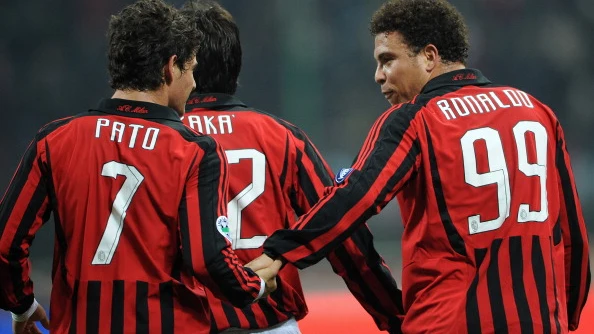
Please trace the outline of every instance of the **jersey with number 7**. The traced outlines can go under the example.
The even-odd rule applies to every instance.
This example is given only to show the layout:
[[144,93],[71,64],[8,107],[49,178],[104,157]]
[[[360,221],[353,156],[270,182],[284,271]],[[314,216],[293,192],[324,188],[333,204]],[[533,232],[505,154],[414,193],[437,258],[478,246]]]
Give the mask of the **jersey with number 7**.
[[252,303],[261,292],[261,280],[252,271],[241,266],[227,241],[217,228],[225,219],[227,196],[227,166],[223,151],[212,138],[198,134],[183,125],[175,111],[157,104],[106,98],[96,110],[50,123],[40,130],[28,149],[0,206],[0,307],[18,314],[28,309],[33,300],[33,284],[29,276],[29,248],[36,232],[53,211],[56,235],[50,317],[51,333],[209,333],[210,317],[206,306],[204,288],[193,283],[195,278],[220,296],[240,306]]
[[541,333],[558,333],[576,328],[588,293],[590,277],[587,235],[561,126],[550,109],[521,90],[492,84],[477,70],[465,69],[444,74],[431,80],[411,102],[392,107],[376,121],[353,166],[354,170],[343,184],[335,188],[298,222],[294,230],[279,231],[267,240],[264,249],[272,257],[281,256],[303,268],[316,262],[351,230],[382,209],[395,195],[400,205],[404,227],[402,242],[403,266],[402,278],[405,313],[403,332],[456,333]]

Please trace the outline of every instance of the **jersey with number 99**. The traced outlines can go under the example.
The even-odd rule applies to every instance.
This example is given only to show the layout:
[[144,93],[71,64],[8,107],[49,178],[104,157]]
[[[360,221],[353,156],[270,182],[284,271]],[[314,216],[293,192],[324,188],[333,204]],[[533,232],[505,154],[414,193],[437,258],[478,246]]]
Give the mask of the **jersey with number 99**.
[[[550,109],[520,89],[492,85],[478,70],[465,69],[444,74],[431,80],[411,102],[392,107],[376,121],[353,166],[353,170],[344,183],[333,189],[290,231],[279,231],[265,242],[265,252],[272,256],[282,256],[301,267],[314,263],[344,237],[343,231],[366,220],[396,196],[400,205],[404,229],[402,241],[403,267],[402,279],[405,311],[403,332],[457,333],[504,332],[565,332],[568,328],[575,329],[588,292],[590,278],[587,235],[561,126]],[[303,247],[304,237],[309,238],[309,243]]]

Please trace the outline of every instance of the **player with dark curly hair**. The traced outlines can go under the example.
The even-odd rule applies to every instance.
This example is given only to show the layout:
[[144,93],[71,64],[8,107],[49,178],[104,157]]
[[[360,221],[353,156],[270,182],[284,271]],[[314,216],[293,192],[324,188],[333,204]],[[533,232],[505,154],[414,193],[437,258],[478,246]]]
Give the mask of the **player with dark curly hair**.
[[[196,48],[200,39],[191,21],[161,0],[139,0],[112,17],[109,28],[109,67],[114,95],[87,112],[52,122],[42,128],[29,147],[0,205],[0,307],[13,313],[14,333],[39,333],[34,321],[39,321],[53,333],[210,333],[210,318],[204,287],[238,307],[246,306],[275,289],[275,280],[265,271],[255,272],[241,265],[225,236],[227,203],[227,162],[221,147],[210,137],[197,134],[181,122],[186,100],[195,86],[192,71],[196,64]],[[56,238],[53,267],[50,324],[43,308],[35,300],[28,256],[35,234],[53,212]]]
[[263,268],[278,258],[304,268],[319,261],[396,196],[399,202],[404,228],[402,240],[404,318],[401,331],[409,333],[562,333],[576,329],[589,291],[590,279],[588,238],[562,127],[551,109],[522,90],[504,85],[494,85],[479,71],[465,66],[468,50],[467,34],[462,15],[445,0],[396,0],[384,4],[373,16],[370,29],[375,39],[374,57],[377,63],[375,78],[385,96],[393,106],[377,119],[358,155],[341,183],[335,187],[289,230],[279,230],[264,242],[264,254],[250,264],[255,268]]

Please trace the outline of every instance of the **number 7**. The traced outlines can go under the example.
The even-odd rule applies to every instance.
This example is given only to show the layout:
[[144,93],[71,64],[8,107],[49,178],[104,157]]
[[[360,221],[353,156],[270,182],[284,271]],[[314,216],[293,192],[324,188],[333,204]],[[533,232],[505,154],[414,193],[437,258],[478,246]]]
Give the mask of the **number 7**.
[[107,225],[94,256],[92,263],[94,265],[105,265],[110,264],[116,249],[118,245],[123,227],[123,223],[126,216],[126,211],[131,203],[132,199],[138,188],[144,179],[143,175],[133,166],[128,165],[113,161],[104,164],[101,175],[116,179],[119,174],[126,177],[121,189],[118,192],[113,203],[111,213],[108,219]]

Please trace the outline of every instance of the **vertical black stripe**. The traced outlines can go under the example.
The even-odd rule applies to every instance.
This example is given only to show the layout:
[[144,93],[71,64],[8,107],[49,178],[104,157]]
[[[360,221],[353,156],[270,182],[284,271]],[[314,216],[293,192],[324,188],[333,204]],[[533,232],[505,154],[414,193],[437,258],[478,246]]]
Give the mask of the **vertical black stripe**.
[[211,309],[210,316],[210,321],[211,325],[210,329],[209,334],[218,334],[220,331],[216,322],[216,320],[212,311]]
[[138,281],[136,283],[136,334],[149,334],[149,321],[148,298],[148,282]]
[[487,249],[483,248],[484,249],[475,249],[475,253],[476,273],[474,278],[467,292],[466,309],[466,315],[467,329],[468,333],[477,334],[481,334],[481,318],[479,312],[478,302],[477,295],[477,289],[478,285],[480,268],[483,261],[487,253]]
[[1,202],[0,203],[0,235],[4,234],[3,233],[9,218],[15,206],[21,192],[28,179],[30,173],[34,166],[37,153],[37,141],[33,140],[29,145],[21,160],[18,168]]
[[437,161],[430,134],[427,124],[425,122],[425,130],[427,138],[428,150],[432,181],[436,199],[440,214],[440,216],[450,244],[454,251],[461,255],[467,256],[464,241],[456,229],[454,224],[448,211],[444,193],[443,194],[442,184],[437,164]]
[[318,193],[307,172],[306,168],[303,164],[302,159],[302,154],[299,150],[297,153],[297,159],[296,164],[298,169],[297,174],[298,172],[298,178],[299,186],[306,198],[310,207],[317,203],[319,199]]
[[541,321],[543,325],[543,332],[546,334],[551,332],[549,308],[547,301],[547,293],[546,289],[547,281],[544,260],[539,236],[532,236],[532,252],[531,252],[533,272],[538,295],[539,297],[539,305],[541,316]]
[[522,333],[534,333],[533,322],[527,298],[523,275],[524,271],[522,241],[522,236],[513,236],[509,238],[509,253],[512,281],[512,288],[517,311]]
[[221,303],[223,311],[228,322],[230,327],[239,328],[241,328],[241,324],[238,316],[233,306],[226,302],[222,301]]
[[[25,256],[21,246],[29,233],[46,198],[47,194],[46,182],[42,176],[39,182],[24,213],[20,223],[13,238],[7,258],[10,269],[10,275],[16,299],[26,304],[31,305],[28,301],[33,299],[32,295],[26,296],[23,290],[27,282],[23,281],[23,272],[20,260]],[[15,313],[23,313],[28,309],[28,305],[24,310],[12,309],[11,311]],[[46,214],[44,211],[43,215],[45,219]],[[28,242],[32,242],[32,238]]]
[[77,318],[78,302],[78,298],[79,280],[76,280],[73,287],[71,299],[71,311],[72,313],[70,326],[69,331],[70,334],[76,334],[77,332]]
[[112,295],[111,318],[111,334],[124,334],[124,301],[125,295],[124,293],[125,283],[122,279],[113,281]]
[[182,194],[181,199],[178,211],[179,219],[181,243],[182,247],[182,253],[183,261],[187,269],[192,276],[196,275],[195,274],[193,266],[189,226],[189,221],[187,203],[186,196],[187,196],[185,188]]
[[100,311],[101,281],[88,281],[87,286],[87,297],[86,304],[87,302],[86,319],[86,334],[98,334],[99,332]]
[[[565,159],[564,141],[560,138],[557,143],[556,161],[556,165],[560,176],[566,211],[571,242],[570,268],[568,301],[567,299],[568,316],[570,320],[574,316],[574,312],[578,311],[578,301],[580,297],[580,290],[583,285],[581,281],[583,275],[582,271],[584,244],[582,237],[577,209],[576,200],[574,197],[573,188],[568,165]],[[584,297],[584,304],[586,299]]]
[[160,301],[161,321],[161,334],[174,334],[174,311],[173,288],[173,284],[170,280],[169,282],[160,283],[159,288]]
[[260,300],[259,303],[258,303],[266,319],[268,326],[268,327],[273,326],[279,323],[281,320],[278,318],[277,313],[273,307],[266,301],[268,300]]
[[490,261],[489,266],[487,269],[487,284],[494,327],[495,333],[508,333],[508,328],[503,299],[502,294],[502,289],[500,277],[498,259],[499,255],[498,253],[503,239],[495,239],[492,243],[490,251]]
[[[388,268],[383,264],[383,260],[375,248],[373,242],[373,235],[366,225],[365,225],[352,235],[353,240],[366,259],[368,265],[382,286],[388,294],[389,298],[397,302],[397,306],[402,315],[404,312],[404,308],[402,304],[402,291],[399,289],[395,280]],[[401,324],[400,319],[394,314],[387,314],[386,316],[390,317],[391,323]]]
[[288,170],[289,164],[289,156],[288,158],[289,150],[289,138],[287,134],[285,141],[285,153],[283,161],[283,167],[279,178],[280,188],[284,190],[284,187]]
[[259,326],[256,320],[255,314],[254,311],[255,304],[251,304],[241,309],[241,313],[243,313],[247,320],[249,324],[249,328],[251,329],[255,329],[259,328]]
[[561,333],[559,318],[559,304],[557,296],[557,286],[556,281],[555,264],[553,254],[553,250],[554,246],[552,245],[551,244],[550,253],[551,261],[551,265],[553,277],[553,284],[555,303],[554,318],[556,329],[556,333]]
[[[350,257],[344,245],[340,245],[334,252],[337,258],[340,262],[345,271],[349,281],[354,283],[358,287],[359,287],[362,295],[367,305],[376,310],[382,310],[383,308],[381,303],[373,292],[368,283],[365,282],[359,271],[360,269],[356,266],[354,262]],[[347,284],[350,290],[351,287]],[[353,290],[350,291],[355,294]]]

